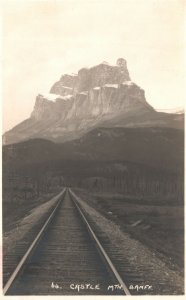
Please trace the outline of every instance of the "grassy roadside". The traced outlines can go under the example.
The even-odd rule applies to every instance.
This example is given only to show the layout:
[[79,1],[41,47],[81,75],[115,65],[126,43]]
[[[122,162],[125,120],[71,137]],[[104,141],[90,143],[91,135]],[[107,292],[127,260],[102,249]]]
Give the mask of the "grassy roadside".
[[76,191],[79,196],[98,211],[119,226],[121,229],[130,234],[130,236],[139,241],[150,249],[167,264],[170,269],[177,271],[182,276],[184,272],[184,210],[182,205],[176,203],[175,199],[170,197],[159,199],[147,197],[145,198],[139,198],[126,196],[122,194],[94,193],[90,193],[84,190],[77,189]]

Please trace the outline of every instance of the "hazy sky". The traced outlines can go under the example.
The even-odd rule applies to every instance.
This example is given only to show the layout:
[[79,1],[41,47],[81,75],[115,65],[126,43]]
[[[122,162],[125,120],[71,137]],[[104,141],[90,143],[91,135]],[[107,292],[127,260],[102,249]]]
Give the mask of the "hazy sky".
[[156,108],[169,108],[183,106],[184,62],[183,56],[184,52],[183,46],[184,28],[184,0],[65,0],[57,1],[53,0],[47,1],[13,1],[5,0],[3,4],[3,94],[4,130],[7,130],[28,117],[33,109],[36,95],[41,92],[47,93],[54,82],[58,80],[62,74],[76,72],[82,67],[90,67],[105,60],[114,65],[118,57],[126,58],[131,79],[145,90],[147,101]]

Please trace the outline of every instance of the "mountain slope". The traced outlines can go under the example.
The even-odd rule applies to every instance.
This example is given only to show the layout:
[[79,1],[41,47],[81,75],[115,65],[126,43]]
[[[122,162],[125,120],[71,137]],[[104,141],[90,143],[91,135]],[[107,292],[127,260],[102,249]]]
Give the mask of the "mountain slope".
[[178,169],[183,166],[184,146],[184,135],[182,130],[166,128],[119,128],[97,128],[86,134],[82,138],[72,141],[60,144],[57,144],[46,140],[38,139],[31,140],[12,145],[3,146],[3,163],[18,166],[49,162],[62,161],[82,161],[93,162],[95,161],[104,162],[126,161],[154,167],[162,169]]

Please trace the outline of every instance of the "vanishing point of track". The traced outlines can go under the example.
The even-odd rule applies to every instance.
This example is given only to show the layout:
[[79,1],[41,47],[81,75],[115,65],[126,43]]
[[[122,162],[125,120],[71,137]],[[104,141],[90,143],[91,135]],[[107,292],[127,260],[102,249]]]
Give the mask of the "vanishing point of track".
[[[59,198],[55,207],[42,227],[35,235],[35,237],[29,248],[24,254],[5,284],[3,290],[5,295],[125,295],[130,295],[129,290],[110,259],[96,235],[77,201],[76,196],[70,189],[65,189],[59,194]],[[121,287],[113,292],[109,287],[115,285]]]

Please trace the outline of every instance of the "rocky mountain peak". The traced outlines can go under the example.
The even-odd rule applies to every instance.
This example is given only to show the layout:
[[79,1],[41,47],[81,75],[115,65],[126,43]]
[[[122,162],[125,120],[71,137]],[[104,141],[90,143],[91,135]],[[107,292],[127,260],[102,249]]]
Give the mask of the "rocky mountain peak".
[[[37,95],[34,108],[30,118],[21,123],[4,135],[4,140],[8,143],[16,142],[31,138],[43,138],[51,140],[60,141],[72,140],[82,135],[88,131],[99,126],[117,126],[132,127],[136,124],[146,126],[150,126],[153,119],[153,124],[159,124],[157,117],[158,113],[146,102],[144,90],[131,81],[127,67],[127,63],[125,59],[119,58],[115,65],[111,65],[106,62],[103,62],[95,66],[88,68],[83,68],[79,70],[78,74],[65,74],[61,76],[60,80],[53,85],[49,93]],[[161,116],[161,125],[166,126],[166,122],[163,115]],[[181,126],[176,123],[174,126]]]
[[125,81],[129,81],[130,79],[129,72],[128,72],[126,60],[122,58],[119,58],[114,66],[110,65],[106,62],[103,62],[98,65],[94,66],[90,68],[83,68],[79,70],[78,75],[70,75],[66,74],[61,76],[60,80],[53,85],[50,91],[50,93],[58,94],[62,96],[67,94],[68,91],[70,95],[71,94],[77,94],[78,92],[87,91],[95,87],[100,87],[106,84],[119,84]]
[[123,69],[127,67],[126,64],[127,64],[125,59],[121,58],[118,58],[116,64],[118,67],[123,68]]

